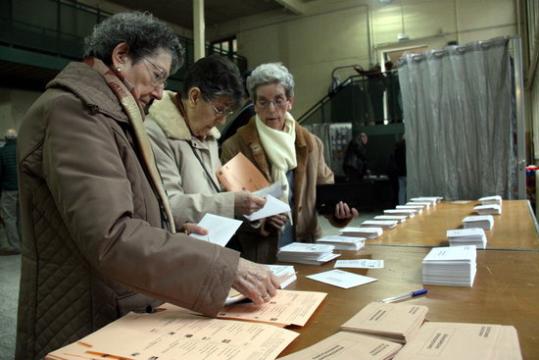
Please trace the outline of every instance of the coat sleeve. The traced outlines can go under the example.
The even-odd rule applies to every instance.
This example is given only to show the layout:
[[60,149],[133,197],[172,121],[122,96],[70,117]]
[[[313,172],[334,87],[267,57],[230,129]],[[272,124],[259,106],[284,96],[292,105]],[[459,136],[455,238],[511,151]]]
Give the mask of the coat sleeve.
[[315,148],[318,167],[317,172],[317,184],[334,184],[334,174],[325,161],[324,154],[324,149],[322,141],[318,137],[314,136],[315,140]]
[[[110,125],[110,120],[101,114],[90,115],[81,102],[73,96],[65,95],[58,98],[46,115],[47,128],[43,146],[43,167],[44,177],[61,217],[75,243],[91,268],[105,278],[116,281],[134,290],[159,299],[209,315],[215,315],[221,308],[235,276],[239,254],[234,251],[194,239],[182,234],[172,234],[162,229],[151,226],[147,221],[135,217],[135,207],[134,194],[143,190],[131,186],[125,164],[130,161],[130,168],[140,167],[135,154],[121,154],[120,143],[125,142],[125,135]],[[140,195],[137,203],[138,207],[147,205],[149,200]],[[126,144],[128,153],[132,149]],[[145,210],[139,208],[139,213]]]
[[155,122],[148,122],[146,129],[150,139],[156,160],[157,165],[172,209],[173,215],[177,229],[181,229],[186,222],[191,222],[198,223],[206,213],[210,213],[230,218],[234,218],[234,193],[230,192],[217,193],[213,194],[190,193],[186,193],[183,184],[182,175],[180,171],[179,162],[171,148],[168,139],[164,133]]

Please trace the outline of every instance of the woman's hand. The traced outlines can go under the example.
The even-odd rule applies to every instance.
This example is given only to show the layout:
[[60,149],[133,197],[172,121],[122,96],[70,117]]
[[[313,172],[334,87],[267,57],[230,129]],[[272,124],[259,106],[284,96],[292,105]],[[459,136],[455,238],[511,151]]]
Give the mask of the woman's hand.
[[278,280],[274,274],[266,266],[251,262],[240,257],[235,278],[233,282],[232,287],[253,301],[255,304],[260,305],[269,301],[272,297],[276,295],[276,290],[280,285]]
[[284,229],[285,224],[286,225],[288,218],[289,217],[285,214],[279,214],[266,218],[266,224],[268,224],[280,230]]
[[266,199],[258,196],[253,195],[246,191],[235,192],[234,207],[235,211],[235,215],[241,216],[242,215],[250,215],[255,212],[259,210],[265,205]]
[[185,223],[182,227],[181,231],[188,235],[192,234],[190,233],[201,235],[207,235],[208,233],[207,229],[204,228],[194,223]]
[[358,211],[354,208],[350,208],[347,203],[341,201],[336,205],[335,209],[335,213],[334,215],[336,219],[350,219],[358,216]]

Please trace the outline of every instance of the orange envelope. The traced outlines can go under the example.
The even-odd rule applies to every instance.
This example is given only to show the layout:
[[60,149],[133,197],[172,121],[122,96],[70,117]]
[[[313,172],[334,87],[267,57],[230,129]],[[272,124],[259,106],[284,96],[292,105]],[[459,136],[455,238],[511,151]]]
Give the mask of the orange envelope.
[[239,191],[247,191],[254,192],[270,185],[264,176],[247,157],[241,153],[239,153],[220,168],[217,173],[217,177],[225,190],[234,192]]

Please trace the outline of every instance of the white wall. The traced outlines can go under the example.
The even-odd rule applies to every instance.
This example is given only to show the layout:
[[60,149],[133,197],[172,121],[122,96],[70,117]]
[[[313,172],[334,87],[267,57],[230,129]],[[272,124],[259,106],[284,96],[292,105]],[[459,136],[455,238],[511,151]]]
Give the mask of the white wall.
[[[324,96],[330,84],[330,74],[332,69],[339,65],[359,64],[366,67],[379,61],[381,51],[405,46],[426,45],[432,48],[442,48],[450,39],[463,43],[516,33],[514,0],[395,0],[391,5],[381,6],[378,1],[338,0],[316,0],[306,3],[307,9],[306,14],[299,16],[274,12],[244,18],[208,28],[208,38],[215,39],[236,34],[238,38],[238,53],[247,57],[251,68],[265,62],[282,61],[290,70],[296,78],[296,103],[293,114],[299,116]],[[404,42],[397,42],[397,33],[405,32],[412,40]],[[353,73],[344,71],[339,76],[345,77]]]

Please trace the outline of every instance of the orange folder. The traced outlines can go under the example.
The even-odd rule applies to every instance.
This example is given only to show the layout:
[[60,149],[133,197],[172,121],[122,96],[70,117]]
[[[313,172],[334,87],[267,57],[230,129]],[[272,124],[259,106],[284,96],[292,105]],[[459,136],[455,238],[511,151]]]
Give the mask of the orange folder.
[[217,173],[217,177],[225,190],[234,192],[239,191],[247,191],[254,192],[270,185],[264,176],[252,162],[241,153],[239,153],[220,168]]

